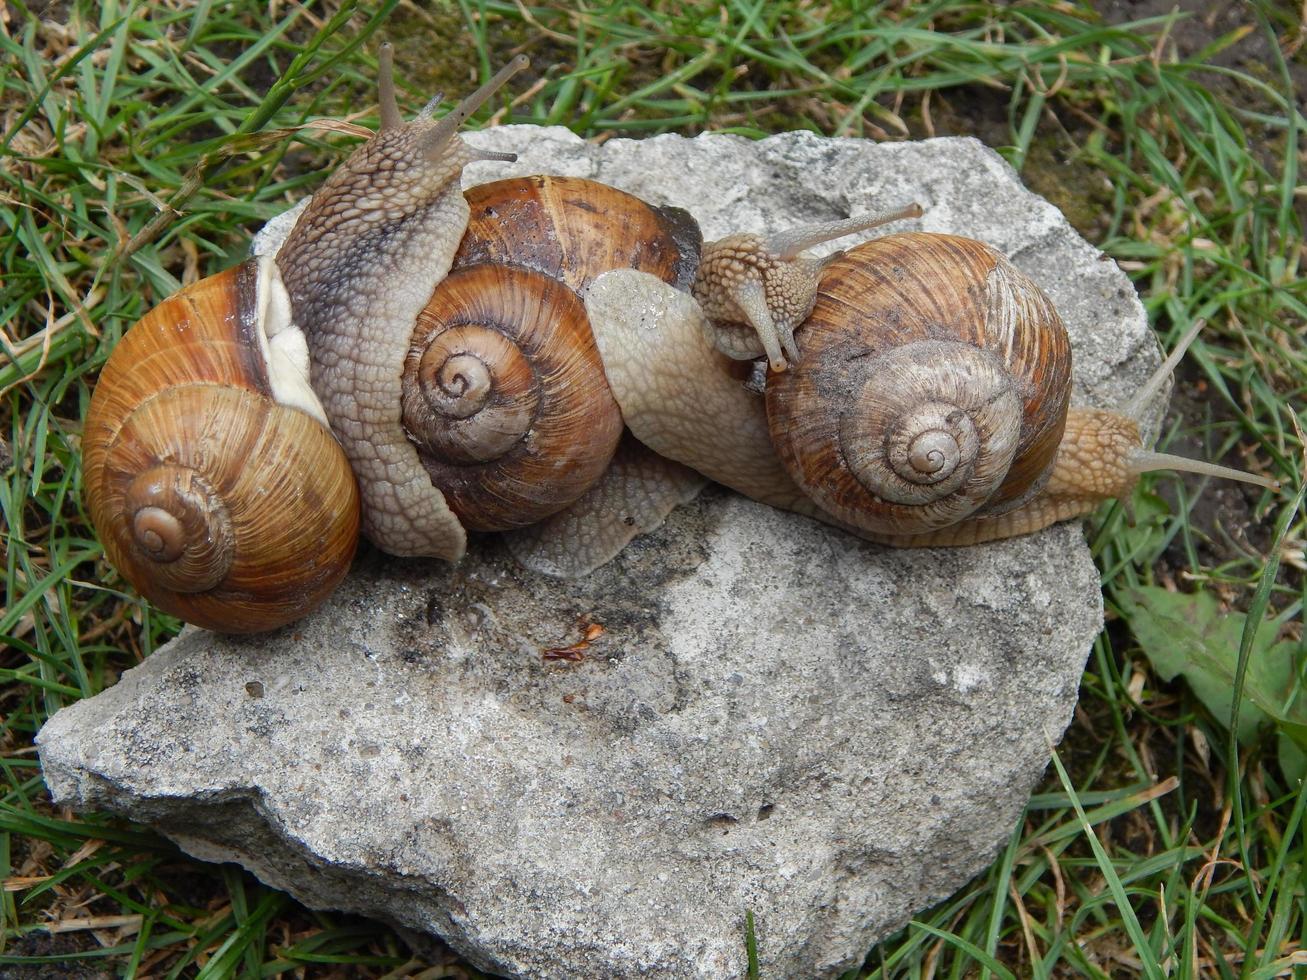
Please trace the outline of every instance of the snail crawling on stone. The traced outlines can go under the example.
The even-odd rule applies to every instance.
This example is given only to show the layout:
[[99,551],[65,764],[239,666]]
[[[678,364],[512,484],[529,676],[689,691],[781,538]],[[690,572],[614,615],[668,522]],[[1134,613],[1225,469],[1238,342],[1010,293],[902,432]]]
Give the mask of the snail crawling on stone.
[[[1030,533],[1059,521],[1086,516],[1105,501],[1128,496],[1144,471],[1185,470],[1276,488],[1275,481],[1221,466],[1150,451],[1142,445],[1141,414],[1202,326],[1198,322],[1128,405],[1118,412],[1070,407],[1071,357],[1068,335],[1051,302],[1033,281],[992,248],[973,239],[907,232],[869,241],[823,260],[806,260],[821,272],[790,279],[783,304],[757,304],[792,248],[785,234],[761,245],[770,258],[741,263],[738,237],[704,246],[695,299],[626,269],[600,276],[586,299],[610,384],[631,430],[648,447],[754,499],[841,525],[864,538],[897,546],[965,545]],[[741,385],[729,360],[765,354],[769,362],[763,399]],[[704,282],[718,283],[744,300],[697,295]],[[795,319],[781,315],[788,306],[806,311]]]
[[[160,304],[127,333],[103,371],[84,428],[84,476],[89,509],[110,561],[154,604],[193,623],[233,633],[269,629],[300,617],[324,599],[348,569],[359,528],[387,553],[459,559],[468,529],[512,531],[514,552],[538,569],[575,574],[595,567],[698,490],[704,474],[754,497],[897,543],[960,543],[1020,533],[1092,509],[1088,499],[1030,526],[1007,516],[1031,511],[1060,484],[1062,461],[1083,455],[1090,470],[1136,466],[1143,457],[1133,423],[1112,423],[1135,441],[1122,464],[1080,448],[1102,437],[1064,441],[1070,350],[1050,303],[1004,260],[977,242],[928,236],[890,236],[831,260],[811,259],[802,249],[912,212],[849,220],[768,240],[738,235],[704,246],[690,216],[589,181],[536,176],[460,191],[460,172],[470,160],[513,158],[469,147],[457,127],[527,62],[519,57],[439,121],[431,104],[409,123],[401,122],[386,46],[381,55],[381,127],[315,192],[278,250],[192,285]],[[923,434],[910,427],[891,396],[869,396],[893,435],[871,433],[874,421],[834,407],[834,433],[867,438],[868,449],[819,448],[837,463],[812,463],[791,443],[824,437],[814,408],[872,390],[869,381],[834,380],[827,367],[885,361],[892,379],[916,378],[914,363],[936,361],[936,346],[894,355],[880,340],[834,339],[832,354],[816,352],[827,321],[847,314],[882,322],[912,344],[939,345],[946,325],[988,350],[968,361],[950,387],[980,381],[979,396],[928,395]],[[861,471],[882,458],[950,491],[976,470],[1000,488],[974,504],[925,507],[928,523],[900,523],[904,477],[868,483]],[[973,279],[949,288],[963,305],[953,312],[911,294],[926,285],[927,270],[956,268]],[[712,345],[740,359],[766,354],[771,365],[765,407]],[[847,463],[872,498],[893,503],[886,516],[870,518],[831,479]],[[963,458],[992,416],[1019,407],[979,464]],[[1008,353],[1035,356],[1032,367],[1004,385],[992,377]],[[1032,316],[1051,322],[1047,340],[1027,340],[1017,325]],[[871,286],[890,311],[867,315],[855,305]],[[1079,433],[1088,414],[1072,412],[1066,431]],[[985,532],[940,530],[958,519]],[[624,422],[643,445],[621,438]]]

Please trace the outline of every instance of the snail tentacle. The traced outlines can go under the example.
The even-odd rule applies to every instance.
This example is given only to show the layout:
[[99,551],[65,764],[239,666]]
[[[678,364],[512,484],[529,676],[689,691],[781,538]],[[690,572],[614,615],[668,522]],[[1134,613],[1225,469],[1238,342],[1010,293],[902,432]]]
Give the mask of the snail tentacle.
[[735,359],[751,359],[765,355],[772,371],[783,371],[801,356],[793,334],[812,311],[822,270],[835,256],[820,259],[802,252],[815,245],[923,213],[915,202],[906,208],[799,227],[767,236],[739,233],[705,245],[692,292],[708,319],[708,335],[715,348]]
[[404,124],[397,100],[393,76],[393,46],[387,42],[381,45],[378,57],[378,87],[380,126],[381,131],[396,130]]
[[832,221],[805,225],[769,235],[765,240],[765,247],[780,260],[793,260],[802,252],[817,245],[863,231],[869,230],[898,221],[921,217],[924,211],[919,204],[914,202],[905,207]]

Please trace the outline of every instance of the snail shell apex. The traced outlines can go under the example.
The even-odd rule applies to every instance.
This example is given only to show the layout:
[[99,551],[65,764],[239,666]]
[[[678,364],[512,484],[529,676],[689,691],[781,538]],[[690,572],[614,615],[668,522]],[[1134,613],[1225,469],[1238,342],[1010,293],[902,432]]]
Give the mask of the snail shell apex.
[[1070,341],[1050,301],[1030,280],[993,249],[978,241],[914,232],[877,239],[855,247],[826,267],[814,309],[798,335],[803,358],[787,371],[768,377],[766,401],[769,426],[779,457],[789,473],[826,512],[873,533],[904,534],[932,531],[975,513],[992,513],[1014,506],[1038,488],[1056,454],[1065,424],[1070,388]]
[[83,436],[83,480],[89,511],[110,560],[154,605],[198,625],[234,633],[269,629],[303,616],[331,592],[349,568],[358,534],[358,496],[351,470],[329,430],[312,413],[311,391],[283,367],[298,355],[292,333],[267,338],[264,313],[280,302],[265,280],[271,264],[253,260],[194,284],[160,303],[123,337],[101,374],[87,415]]

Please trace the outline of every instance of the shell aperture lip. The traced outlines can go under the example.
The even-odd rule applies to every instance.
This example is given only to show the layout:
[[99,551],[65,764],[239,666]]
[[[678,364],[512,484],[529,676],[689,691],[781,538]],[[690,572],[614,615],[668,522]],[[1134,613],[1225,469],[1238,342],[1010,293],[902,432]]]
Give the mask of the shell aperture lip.
[[311,387],[309,354],[304,332],[294,323],[288,294],[272,254],[258,255],[254,333],[259,342],[272,395],[278,403],[304,411],[330,430],[330,425],[323,406]]

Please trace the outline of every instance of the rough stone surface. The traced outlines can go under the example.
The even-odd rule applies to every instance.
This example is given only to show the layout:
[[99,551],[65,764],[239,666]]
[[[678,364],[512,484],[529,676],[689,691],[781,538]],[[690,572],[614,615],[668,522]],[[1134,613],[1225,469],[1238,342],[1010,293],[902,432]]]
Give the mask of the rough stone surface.
[[[310,905],[355,911],[442,936],[484,969],[519,977],[720,978],[744,975],[744,913],[753,911],[765,977],[822,977],[857,964],[875,941],[985,867],[1010,832],[1070,717],[1085,656],[1102,620],[1098,577],[1076,525],[972,549],[895,551],[868,545],[825,527],[712,489],[588,579],[558,583],[521,572],[492,537],[477,539],[461,567],[366,557],[327,607],[301,623],[260,639],[232,639],[192,630],[125,675],[114,689],[58,713],[39,736],[46,780],[59,803],[112,810],[157,827],[199,858],[236,861]],[[883,146],[794,134],[755,143],[727,136],[585,144],[564,131],[508,127],[471,137],[476,144],[520,152],[518,165],[475,165],[468,180],[543,171],[590,176],[695,212],[710,237],[732,230],[766,230],[919,200],[928,210],[919,227],[977,236],[999,247],[1047,288],[1067,320],[1075,348],[1078,402],[1112,406],[1140,384],[1158,357],[1127,279],[1072,232],[1054,208],[1026,192],[999,158],[969,139]],[[589,622],[605,632],[574,660],[549,654],[578,642]]]

